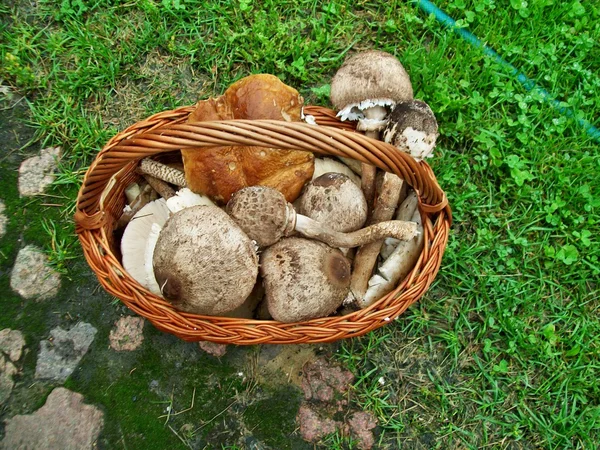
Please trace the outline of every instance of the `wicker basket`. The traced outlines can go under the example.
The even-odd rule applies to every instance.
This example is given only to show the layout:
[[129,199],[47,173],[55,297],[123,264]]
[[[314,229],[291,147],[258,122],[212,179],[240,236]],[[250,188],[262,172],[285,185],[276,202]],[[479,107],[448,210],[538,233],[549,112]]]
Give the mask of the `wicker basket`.
[[[409,156],[396,150],[393,146],[367,138],[353,131],[352,125],[340,122],[333,111],[319,107],[306,107],[305,112],[314,116],[319,126],[279,121],[228,121],[187,124],[185,120],[194,107],[185,107],[157,114],[128,128],[111,139],[98,155],[88,170],[79,193],[75,218],[76,228],[86,259],[106,291],[122,300],[131,310],[149,320],[157,328],[188,341],[206,340],[221,343],[247,345],[267,343],[288,344],[329,342],[362,335],[384,325],[401,314],[424,294],[437,274],[446,245],[451,221],[451,211],[430,167],[425,162],[417,163]],[[232,146],[247,145],[306,150],[317,154],[346,156],[397,174],[413,187],[418,194],[424,229],[424,249],[415,267],[394,291],[367,308],[348,315],[321,318],[299,323],[285,323],[198,315],[180,312],[169,303],[146,290],[126,273],[121,264],[118,243],[114,237],[114,226],[125,205],[124,187],[138,178],[135,169],[139,159],[190,147]]]

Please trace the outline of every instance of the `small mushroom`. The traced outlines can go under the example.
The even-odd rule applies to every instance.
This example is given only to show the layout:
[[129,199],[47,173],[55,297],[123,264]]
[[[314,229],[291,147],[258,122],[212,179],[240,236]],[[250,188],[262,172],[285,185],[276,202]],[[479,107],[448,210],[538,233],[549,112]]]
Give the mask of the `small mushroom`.
[[268,310],[274,320],[285,322],[297,322],[330,315],[340,306],[348,292],[350,279],[350,264],[340,251],[319,242],[300,238],[285,238],[265,250],[261,257],[261,274],[264,280],[265,294]]
[[409,154],[419,161],[425,158],[432,157],[438,134],[438,125],[434,114],[430,107],[423,101],[413,100],[408,102],[398,103],[390,114],[388,123],[383,132],[383,137],[384,141],[395,146],[400,150]]
[[416,224],[409,222],[393,221],[381,222],[375,225],[349,233],[338,232],[308,217],[296,213],[292,205],[286,201],[284,196],[277,190],[262,186],[252,186],[241,190],[235,193],[227,204],[226,211],[246,233],[253,240],[262,248],[273,244],[283,237],[291,235],[295,231],[309,238],[315,239],[334,247],[349,248],[358,246],[387,237],[393,237],[404,240],[413,238],[417,231]]
[[308,183],[300,199],[298,212],[328,226],[335,231],[346,232],[358,230],[363,226],[367,218],[367,204],[361,189],[346,175],[339,173],[325,173]]
[[243,304],[253,289],[258,275],[258,259],[254,244],[227,214],[217,207],[202,205],[184,209],[172,215],[163,228],[159,236],[154,253],[153,262],[155,276],[165,298],[172,302],[175,307],[183,311],[199,314],[218,315],[231,311]]

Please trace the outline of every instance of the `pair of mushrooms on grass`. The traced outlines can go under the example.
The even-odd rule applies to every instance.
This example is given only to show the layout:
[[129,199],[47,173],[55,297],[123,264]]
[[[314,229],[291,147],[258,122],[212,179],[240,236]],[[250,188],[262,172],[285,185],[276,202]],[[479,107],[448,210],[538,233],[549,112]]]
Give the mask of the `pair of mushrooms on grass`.
[[[347,166],[331,158],[316,158],[308,152],[250,147],[221,147],[201,150],[182,149],[183,167],[165,165],[153,160],[141,160],[138,170],[161,197],[140,208],[142,195],[151,189],[145,186],[127,209],[119,225],[126,226],[121,242],[123,265],[130,275],[150,291],[167,299],[178,309],[191,313],[297,322],[330,315],[341,309],[366,307],[392,290],[412,268],[421,252],[423,237],[416,195],[396,175],[376,171],[374,167],[346,159]],[[358,54],[346,61],[332,80],[331,98],[342,120],[360,120],[357,128],[376,138],[381,130],[385,139],[417,158],[429,156],[435,143],[437,128],[433,114],[426,104],[414,100],[409,78],[399,61],[387,53],[371,51]],[[253,75],[234,83],[221,97],[200,101],[188,121],[235,119],[274,119],[290,121],[301,121],[303,100],[297,92],[270,75]]]

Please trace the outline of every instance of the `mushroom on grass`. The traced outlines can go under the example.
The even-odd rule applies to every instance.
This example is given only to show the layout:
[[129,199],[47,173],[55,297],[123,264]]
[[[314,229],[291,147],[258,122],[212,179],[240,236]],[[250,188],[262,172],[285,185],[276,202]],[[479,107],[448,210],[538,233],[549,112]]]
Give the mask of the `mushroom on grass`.
[[409,154],[419,161],[425,158],[432,157],[438,134],[438,125],[434,114],[430,107],[423,101],[415,100],[410,101],[397,104],[389,116],[389,120],[387,125],[383,132],[383,137],[384,141],[395,146],[400,150]]
[[180,211],[172,215],[163,228],[158,238],[153,258],[154,272],[164,297],[180,310],[197,314],[218,315],[231,311],[243,304],[254,288],[258,273],[258,259],[254,244],[227,214],[215,206],[194,206]]
[[[365,131],[365,136],[378,139],[380,130],[384,128],[387,123],[388,109],[394,107],[395,103],[413,100],[413,88],[408,74],[398,59],[389,53],[375,50],[371,50],[357,54],[347,59],[336,73],[332,81],[330,95],[333,105],[339,110],[338,115],[342,120],[358,120],[357,130]],[[368,205],[372,206],[374,196],[376,167],[367,164],[362,164],[362,185]]]
[[340,306],[348,291],[350,279],[350,264],[340,251],[319,242],[300,238],[285,238],[265,250],[261,257],[261,274],[264,280],[265,294],[268,310],[273,319],[283,322],[297,322],[330,315]]
[[263,247],[271,245],[283,237],[289,236],[296,231],[306,237],[321,241],[333,247],[349,248],[358,246],[387,237],[393,237],[404,240],[411,239],[417,234],[416,224],[409,222],[393,221],[381,222],[375,225],[349,233],[338,232],[308,217],[296,213],[292,205],[286,201],[284,196],[277,190],[262,186],[252,186],[236,192],[228,203],[226,208],[227,212],[246,233],[250,238],[256,241],[259,246]]

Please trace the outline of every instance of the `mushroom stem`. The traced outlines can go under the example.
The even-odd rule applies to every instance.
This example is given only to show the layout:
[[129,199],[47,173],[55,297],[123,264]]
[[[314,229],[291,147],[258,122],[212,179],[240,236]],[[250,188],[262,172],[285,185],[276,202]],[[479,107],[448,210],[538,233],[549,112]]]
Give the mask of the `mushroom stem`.
[[359,299],[356,306],[363,308],[369,306],[379,299],[393,290],[400,280],[404,279],[413,268],[418,260],[423,248],[424,240],[420,212],[416,209],[411,220],[416,222],[421,233],[411,240],[400,242],[394,251],[379,268],[376,274],[369,280],[368,289],[362,299]]
[[339,159],[355,173],[355,174],[360,175],[362,174],[362,163],[356,160],[350,158],[338,156],[338,160]]
[[[379,141],[380,131],[387,123],[386,117],[388,113],[386,108],[382,106],[374,106],[364,110],[365,119],[359,120],[358,130],[365,129],[365,136]],[[362,162],[361,169],[362,182],[361,186],[366,199],[369,211],[372,211],[375,194],[376,167]]]
[[290,236],[295,230],[306,237],[315,239],[334,247],[350,248],[366,244],[387,237],[392,237],[403,240],[412,239],[418,231],[415,223],[399,221],[392,221],[382,222],[372,226],[348,233],[338,232],[308,217],[296,213],[293,207],[280,192],[275,189],[263,186],[253,186],[238,190],[227,204],[226,211],[242,229],[245,233],[261,247],[266,247],[273,244],[283,237]]
[[144,174],[143,177],[154,190],[163,198],[168,199],[175,196],[175,191],[165,182],[160,179],[153,176]]
[[157,161],[146,158],[141,160],[138,168],[140,173],[153,176],[161,180],[180,187],[187,187],[187,183],[185,179],[185,174],[181,171],[170,167]]
[[[364,296],[368,288],[368,282],[371,276],[384,240],[378,240],[361,247],[354,258],[350,295],[357,301],[361,300]],[[380,191],[371,219],[371,223],[379,223],[392,219],[400,198],[404,181],[395,175],[390,173],[384,173],[382,179]]]
[[362,162],[361,188],[363,192],[367,205],[368,216],[370,216],[373,209],[373,206],[375,194],[375,189],[376,167]]
[[327,244],[332,247],[340,247],[349,248],[363,245],[389,237],[393,237],[402,240],[409,240],[417,235],[417,227],[415,223],[399,221],[386,221],[349,233],[336,232],[328,228],[322,224],[302,215],[296,214],[295,223],[295,230],[306,237],[318,240]]
[[115,229],[120,229],[126,226],[131,220],[135,215],[140,210],[153,199],[152,197],[153,191],[152,187],[148,184],[146,184],[139,194],[124,211],[118,220]]

